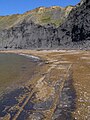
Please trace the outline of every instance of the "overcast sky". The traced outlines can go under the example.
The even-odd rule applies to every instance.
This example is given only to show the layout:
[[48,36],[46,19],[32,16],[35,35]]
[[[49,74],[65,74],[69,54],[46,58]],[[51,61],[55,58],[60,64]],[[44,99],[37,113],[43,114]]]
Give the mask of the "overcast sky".
[[0,15],[6,15],[20,13],[24,13],[25,12],[41,6],[47,6],[45,7],[54,6],[55,5],[64,7],[68,5],[75,5],[79,2],[81,1],[79,0],[0,0]]

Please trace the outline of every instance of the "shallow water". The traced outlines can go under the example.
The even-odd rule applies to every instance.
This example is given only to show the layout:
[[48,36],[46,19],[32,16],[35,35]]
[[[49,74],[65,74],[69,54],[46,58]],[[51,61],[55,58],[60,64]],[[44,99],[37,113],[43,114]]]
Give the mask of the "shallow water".
[[8,90],[23,84],[27,81],[30,80],[33,74],[37,64],[37,62],[34,62],[32,58],[31,59],[24,56],[22,56],[15,54],[10,54],[0,53],[0,96],[3,92],[5,93],[7,89],[8,92]]

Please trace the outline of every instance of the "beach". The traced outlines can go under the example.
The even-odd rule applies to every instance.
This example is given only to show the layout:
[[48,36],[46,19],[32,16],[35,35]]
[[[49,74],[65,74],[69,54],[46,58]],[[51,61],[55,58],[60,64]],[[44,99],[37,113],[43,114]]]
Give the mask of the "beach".
[[[31,120],[39,117],[41,119],[45,120],[49,120],[62,119],[60,120],[66,119],[70,120],[75,119],[81,120],[82,119],[88,120],[90,116],[89,117],[90,109],[90,91],[89,86],[90,88],[90,81],[89,83],[90,77],[90,51],[72,50],[41,50],[43,51],[35,50],[9,50],[7,51],[0,51],[0,53],[12,53],[27,57],[35,58],[38,62],[39,59],[40,61],[37,68],[36,68],[32,78],[31,79],[26,81],[24,85],[23,85],[18,89],[17,89],[6,95],[6,98],[10,98],[12,103],[14,103],[10,105],[7,101],[8,104],[6,104],[7,108],[3,108],[0,113],[1,119],[5,118],[8,120],[11,118],[13,120],[19,119],[19,120],[23,118],[29,120]],[[4,97],[2,106],[6,103],[6,101],[5,97]],[[3,113],[4,109],[7,110]],[[16,94],[18,90],[19,91],[18,94]]]

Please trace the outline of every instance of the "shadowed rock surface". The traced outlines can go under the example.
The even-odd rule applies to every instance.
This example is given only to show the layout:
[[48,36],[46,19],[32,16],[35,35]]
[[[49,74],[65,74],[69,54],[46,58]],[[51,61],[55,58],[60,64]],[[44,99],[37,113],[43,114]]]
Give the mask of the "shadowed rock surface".
[[[30,87],[26,86],[24,86],[9,93],[3,96],[0,100],[0,117],[1,119],[14,120],[53,120],[60,120],[58,119],[65,120],[70,120],[74,119],[71,113],[75,111],[76,98],[76,94],[75,90],[73,86],[73,83],[71,67],[70,63],[67,67],[64,64],[63,67],[66,67],[64,71],[62,69],[58,68],[59,65],[51,69],[49,74],[50,76],[48,80],[48,75],[47,75],[42,79],[41,79],[36,82],[38,83],[34,83],[34,88],[32,84]],[[55,80],[53,74],[54,70],[58,72],[58,75]],[[62,76],[64,77],[60,77],[60,73]],[[37,85],[35,87],[35,84]]]
[[78,47],[81,48],[79,47],[83,48],[83,47],[87,49],[90,49],[90,14],[89,16],[90,12],[89,13],[90,9],[90,1],[88,0],[82,0],[79,4],[74,7],[76,8],[73,8],[68,17],[66,20],[66,22],[62,25],[60,26],[58,30],[60,36],[61,35],[62,35],[62,39],[61,40],[65,42],[65,44],[69,45],[71,43],[73,46],[74,48],[74,46],[78,48]]

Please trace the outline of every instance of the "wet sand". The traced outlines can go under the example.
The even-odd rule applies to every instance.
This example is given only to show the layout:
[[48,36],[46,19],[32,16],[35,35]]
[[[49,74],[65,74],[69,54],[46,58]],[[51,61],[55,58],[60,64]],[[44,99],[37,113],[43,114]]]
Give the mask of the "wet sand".
[[0,53],[0,95],[12,90],[17,88],[26,83],[26,81],[30,80],[31,79],[33,74],[34,74],[35,70],[38,66],[39,62],[40,61],[29,56],[29,58],[24,56],[25,55],[19,55],[11,53],[6,54],[8,53],[6,53],[2,54],[4,53]]
[[14,120],[34,120],[32,119],[39,120],[89,120],[90,116],[90,88],[89,90],[90,84],[90,58],[89,60],[90,55],[90,51],[74,51],[76,50],[68,51],[64,50],[56,51],[57,50],[50,51],[20,50],[16,50],[14,51],[4,51],[2,52],[9,53],[24,54],[29,55],[29,54],[40,58],[40,59],[44,62],[39,64],[39,68],[37,68],[36,72],[33,77],[31,81],[25,82],[27,83],[20,88],[15,90],[10,93],[5,95],[1,100],[1,104],[0,115],[1,119]]

